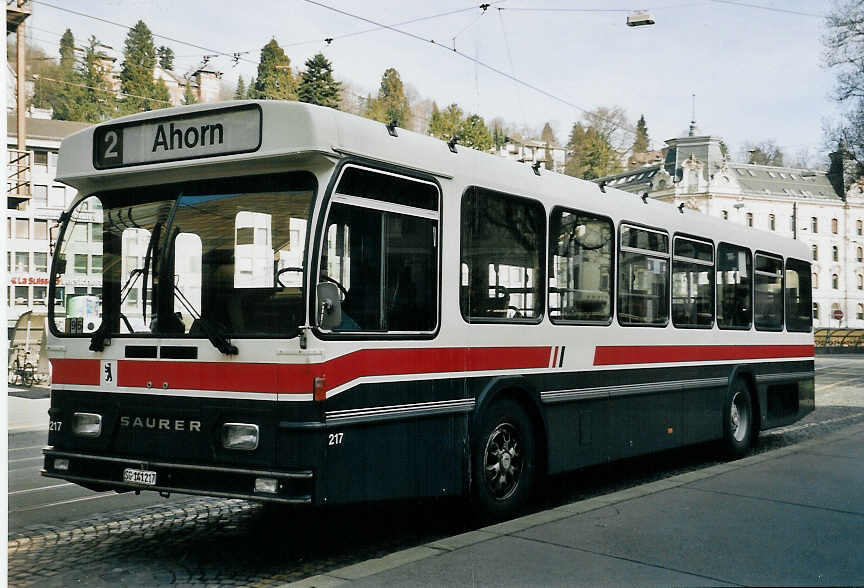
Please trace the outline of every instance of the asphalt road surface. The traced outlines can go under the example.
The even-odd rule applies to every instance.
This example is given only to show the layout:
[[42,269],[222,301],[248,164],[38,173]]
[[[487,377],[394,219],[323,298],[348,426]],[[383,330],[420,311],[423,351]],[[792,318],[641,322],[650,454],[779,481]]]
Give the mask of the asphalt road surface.
[[[275,508],[239,500],[176,496],[166,499],[152,493],[95,493],[69,483],[39,476],[45,432],[9,433],[9,581],[11,586],[124,585],[204,585],[215,586],[278,585],[474,529],[459,502],[445,501],[368,505],[320,510]],[[864,422],[864,357],[839,356],[816,358],[816,411],[794,425],[762,433],[756,452],[764,452],[832,433],[852,424]],[[541,510],[635,486],[719,463],[710,444],[626,461],[551,478],[533,508]]]

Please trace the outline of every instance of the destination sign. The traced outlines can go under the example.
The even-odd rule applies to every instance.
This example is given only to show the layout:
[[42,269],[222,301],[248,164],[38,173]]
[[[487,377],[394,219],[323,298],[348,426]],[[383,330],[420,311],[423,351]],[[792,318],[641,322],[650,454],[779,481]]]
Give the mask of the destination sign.
[[261,109],[255,103],[238,107],[200,112],[193,114],[125,123],[98,128],[94,134],[94,168],[104,169],[256,151],[260,147],[262,118]]

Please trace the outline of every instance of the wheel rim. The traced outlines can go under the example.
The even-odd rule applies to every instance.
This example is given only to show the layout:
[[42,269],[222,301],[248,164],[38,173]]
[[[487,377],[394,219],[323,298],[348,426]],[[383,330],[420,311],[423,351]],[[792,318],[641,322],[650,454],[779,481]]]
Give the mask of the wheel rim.
[[498,425],[488,437],[484,457],[485,484],[490,495],[497,500],[506,500],[514,494],[519,486],[523,464],[522,444],[519,430],[513,424],[506,422]]
[[750,426],[750,407],[746,400],[746,395],[739,391],[733,397],[730,409],[730,420],[732,435],[736,442],[742,442],[745,438]]

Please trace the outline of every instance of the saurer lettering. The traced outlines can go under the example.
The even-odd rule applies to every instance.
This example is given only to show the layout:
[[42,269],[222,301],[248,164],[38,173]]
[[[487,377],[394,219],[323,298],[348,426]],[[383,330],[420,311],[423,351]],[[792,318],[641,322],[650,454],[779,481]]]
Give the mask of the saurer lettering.
[[120,416],[120,423],[121,427],[139,428],[184,432],[200,432],[201,426],[200,421],[179,419],[173,419],[150,417],[140,417]]
[[152,152],[163,151],[171,151],[177,149],[203,147],[224,143],[224,131],[222,123],[204,124],[200,126],[178,127],[173,122],[167,125],[159,124],[156,131]]

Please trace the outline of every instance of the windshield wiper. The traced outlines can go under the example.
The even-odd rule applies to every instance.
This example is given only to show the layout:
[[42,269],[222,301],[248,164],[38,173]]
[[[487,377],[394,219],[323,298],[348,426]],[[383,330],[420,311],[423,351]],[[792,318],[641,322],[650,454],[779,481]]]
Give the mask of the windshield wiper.
[[197,325],[200,326],[207,336],[208,340],[222,353],[228,355],[234,355],[238,354],[238,348],[232,344],[230,338],[220,333],[214,325],[206,319],[202,318],[191,303],[175,283],[173,286],[175,298],[179,300],[188,313],[193,317]]

